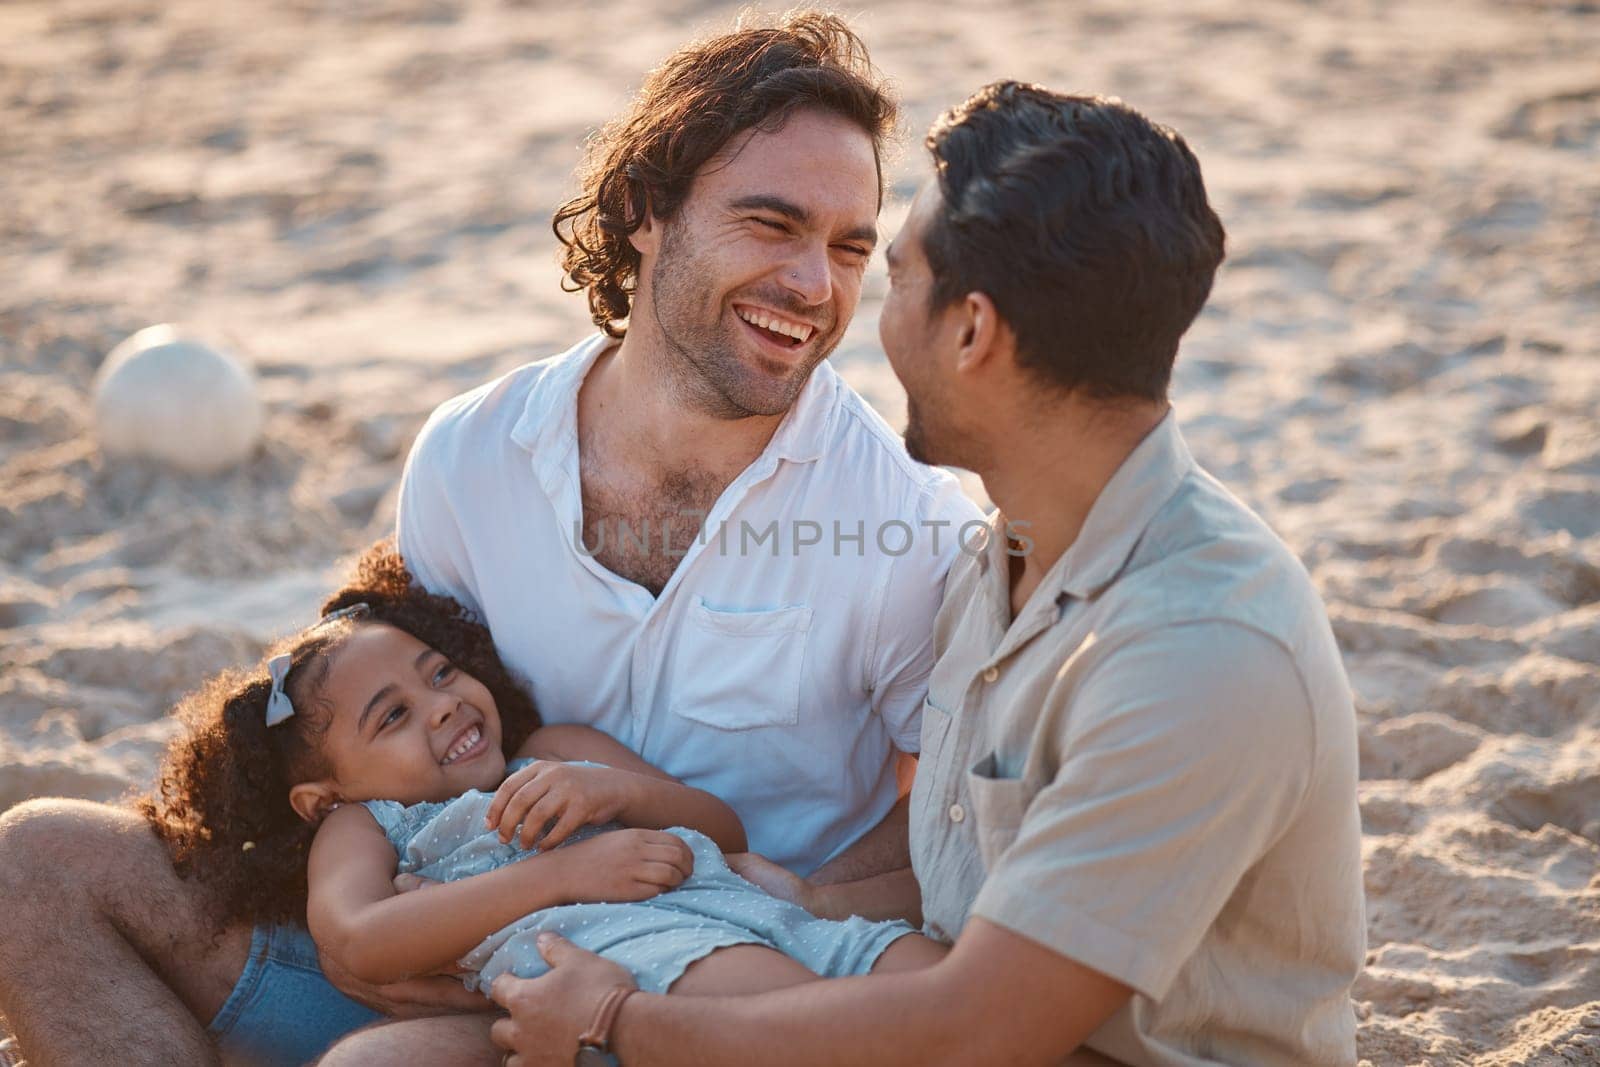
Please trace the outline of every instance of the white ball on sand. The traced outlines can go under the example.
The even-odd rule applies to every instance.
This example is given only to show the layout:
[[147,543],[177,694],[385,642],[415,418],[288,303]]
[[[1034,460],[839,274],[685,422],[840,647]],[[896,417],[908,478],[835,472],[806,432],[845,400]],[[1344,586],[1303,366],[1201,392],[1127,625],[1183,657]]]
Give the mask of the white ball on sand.
[[192,474],[216,473],[249,458],[259,441],[264,412],[252,370],[230,354],[178,334],[171,325],[155,325],[136,332],[112,351],[96,374],[94,408],[101,448],[108,454],[150,457]]

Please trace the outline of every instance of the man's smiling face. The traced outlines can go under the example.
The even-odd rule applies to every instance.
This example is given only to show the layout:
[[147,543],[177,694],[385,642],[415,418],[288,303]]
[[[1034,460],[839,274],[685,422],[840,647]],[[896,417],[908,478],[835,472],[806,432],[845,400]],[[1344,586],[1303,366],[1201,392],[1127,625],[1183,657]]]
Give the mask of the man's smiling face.
[[726,418],[781,414],[791,406],[814,367],[836,347],[858,303],[864,270],[876,242],[878,172],[871,137],[853,123],[822,111],[801,111],[779,129],[740,134],[696,176],[691,190],[675,217],[654,224],[655,239],[641,249],[649,295],[634,307],[634,324],[648,316],[662,337],[675,376],[693,402],[712,414]]

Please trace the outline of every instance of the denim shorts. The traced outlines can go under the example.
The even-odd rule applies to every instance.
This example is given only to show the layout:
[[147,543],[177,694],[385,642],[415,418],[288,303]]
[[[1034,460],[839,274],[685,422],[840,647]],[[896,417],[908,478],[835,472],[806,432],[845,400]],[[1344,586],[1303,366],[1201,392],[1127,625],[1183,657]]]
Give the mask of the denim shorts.
[[305,929],[293,926],[257,926],[252,933],[250,956],[236,985],[208,1028],[228,1063],[257,1067],[300,1067],[313,1061],[342,1036],[385,1017],[344,995],[328,982],[320,968],[314,942]]

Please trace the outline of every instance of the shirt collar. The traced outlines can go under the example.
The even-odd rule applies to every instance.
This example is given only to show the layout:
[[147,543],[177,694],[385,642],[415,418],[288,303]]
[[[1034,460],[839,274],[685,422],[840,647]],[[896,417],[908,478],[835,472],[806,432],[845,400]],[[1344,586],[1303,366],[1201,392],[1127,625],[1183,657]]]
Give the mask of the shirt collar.
[[[1125,459],[1097,497],[1074,543],[1052,567],[1041,585],[1058,589],[1062,596],[1092,600],[1120,575],[1151,522],[1195,465],[1171,409]],[[990,518],[989,542],[980,558],[985,569],[1008,575],[1004,516],[997,510]]]
[[[585,378],[599,356],[618,341],[597,333],[554,360],[537,386],[530,391],[521,416],[511,431],[513,441],[533,455],[536,463],[549,469],[564,461],[568,447],[576,442],[577,396]],[[807,463],[822,456],[831,426],[841,400],[842,379],[826,360],[812,372],[763,453],[763,458]]]
[[835,415],[841,405],[843,381],[828,361],[824,360],[815,367],[767,447],[766,454],[775,458],[799,463],[815,461],[823,454]]
[[1171,409],[1124,461],[1096,499],[1075,542],[1058,562],[1060,591],[1079,599],[1092,599],[1112,583],[1122,571],[1152,521],[1195,465],[1181,434]]
[[536,468],[545,471],[557,470],[565,459],[568,448],[576,445],[577,396],[583,381],[599,355],[618,341],[598,332],[549,362],[542,376],[528,392],[523,411],[511,431],[511,439],[532,456]]

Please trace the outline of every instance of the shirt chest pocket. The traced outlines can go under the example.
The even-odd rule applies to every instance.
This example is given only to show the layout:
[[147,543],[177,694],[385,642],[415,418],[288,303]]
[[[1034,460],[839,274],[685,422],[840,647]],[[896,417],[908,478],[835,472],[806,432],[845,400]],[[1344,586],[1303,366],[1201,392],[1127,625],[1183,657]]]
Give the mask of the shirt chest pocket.
[[995,757],[991,754],[978,761],[966,774],[966,789],[970,800],[980,854],[986,872],[991,871],[1000,857],[1017,838],[1033,792],[1024,779],[1001,777]]
[[802,605],[762,611],[731,611],[712,608],[698,596],[689,610],[680,637],[675,689],[671,705],[675,715],[727,731],[796,724],[807,641],[813,609]]

